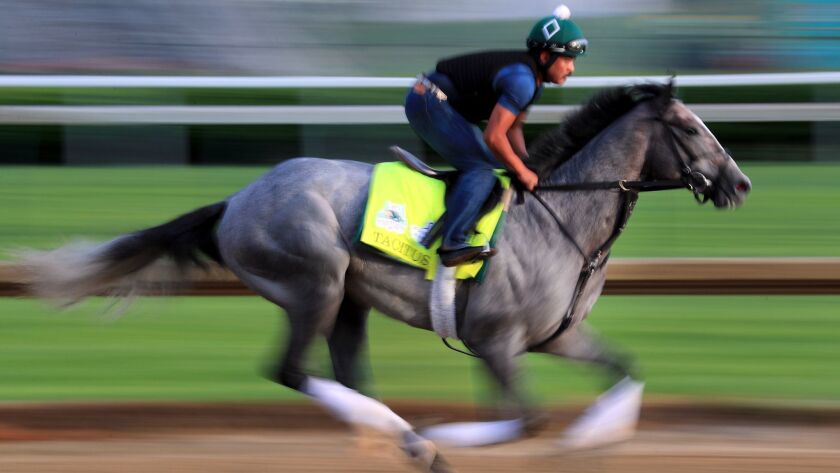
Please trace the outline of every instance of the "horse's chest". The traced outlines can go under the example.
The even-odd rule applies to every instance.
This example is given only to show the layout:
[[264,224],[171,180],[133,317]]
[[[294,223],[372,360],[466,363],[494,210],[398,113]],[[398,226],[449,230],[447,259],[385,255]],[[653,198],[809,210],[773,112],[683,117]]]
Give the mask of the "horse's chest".
[[606,278],[606,271],[602,269],[593,273],[580,295],[576,305],[575,313],[573,315],[573,324],[583,320],[591,311],[595,303],[602,293]]

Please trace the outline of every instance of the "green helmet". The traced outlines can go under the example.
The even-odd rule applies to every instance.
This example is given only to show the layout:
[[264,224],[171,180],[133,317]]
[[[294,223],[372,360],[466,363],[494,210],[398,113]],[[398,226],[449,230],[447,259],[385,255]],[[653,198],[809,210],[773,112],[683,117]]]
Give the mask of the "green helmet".
[[575,57],[585,54],[588,42],[583,36],[581,29],[572,21],[568,17],[568,9],[566,8],[564,14],[561,13],[562,6],[555,11],[555,15],[548,16],[541,19],[534,25],[525,43],[529,49],[543,49],[566,56]]

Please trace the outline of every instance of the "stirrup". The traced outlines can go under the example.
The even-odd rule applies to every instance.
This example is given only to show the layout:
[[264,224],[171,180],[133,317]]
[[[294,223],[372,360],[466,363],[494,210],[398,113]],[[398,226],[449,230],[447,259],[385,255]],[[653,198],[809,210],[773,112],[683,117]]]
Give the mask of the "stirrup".
[[489,258],[493,256],[497,253],[497,249],[486,245],[482,246],[468,246],[451,250],[438,249],[440,261],[444,266],[451,267],[466,263],[470,263]]

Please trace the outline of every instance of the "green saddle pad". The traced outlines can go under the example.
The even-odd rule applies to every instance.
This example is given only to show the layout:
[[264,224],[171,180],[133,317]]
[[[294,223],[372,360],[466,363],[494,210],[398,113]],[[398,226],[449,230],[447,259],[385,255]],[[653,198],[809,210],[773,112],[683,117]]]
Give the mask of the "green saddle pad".
[[[438,237],[429,249],[419,243],[444,212],[445,185],[443,181],[427,177],[409,168],[401,162],[389,162],[375,165],[373,173],[359,240],[393,258],[412,266],[426,270],[426,279],[433,279],[438,260],[437,250],[442,240]],[[500,202],[494,209],[483,216],[477,224],[475,233],[468,242],[473,245],[495,245],[495,238],[503,225],[504,203]],[[475,278],[480,280],[489,260],[458,266],[455,277],[461,279]],[[510,179],[499,172],[499,179],[506,190],[510,184]]]

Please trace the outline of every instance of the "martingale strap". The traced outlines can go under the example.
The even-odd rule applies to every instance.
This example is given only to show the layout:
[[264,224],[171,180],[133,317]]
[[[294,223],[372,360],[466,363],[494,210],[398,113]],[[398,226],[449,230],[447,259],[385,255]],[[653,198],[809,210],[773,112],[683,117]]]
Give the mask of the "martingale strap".
[[574,244],[584,258],[584,263],[574,290],[572,299],[558,327],[552,334],[542,341],[528,348],[528,351],[537,351],[561,335],[571,324],[579,301],[586,287],[589,280],[594,272],[603,268],[609,257],[610,248],[625,229],[635,207],[638,197],[638,191],[622,191],[623,201],[621,208],[621,215],[616,220],[615,226],[611,236],[588,257],[584,253],[565,227],[554,211],[549,208],[541,197],[537,199],[550,213],[562,231]]
[[[561,184],[539,185],[531,192],[527,192],[519,182],[514,179],[512,185],[516,192],[515,204],[523,204],[526,192],[530,194],[551,215],[563,235],[572,243],[583,258],[583,265],[568,308],[556,330],[544,340],[528,348],[527,351],[538,351],[558,337],[570,326],[580,298],[584,292],[590,277],[607,263],[611,246],[624,230],[634,209],[640,192],[650,192],[686,188],[690,190],[698,202],[704,203],[710,199],[708,193],[713,183],[701,173],[692,169],[680,152],[680,148],[690,159],[696,160],[696,156],[678,137],[673,129],[674,125],[668,122],[661,112],[654,120],[661,122],[667,131],[668,143],[672,154],[680,170],[681,179],[636,181],[626,180]],[[568,230],[561,219],[542,197],[536,191],[588,191],[590,190],[619,190],[624,199],[621,208],[621,214],[616,220],[613,231],[609,238],[590,255],[586,253]]]
[[[661,111],[655,120],[663,124],[670,140],[667,140],[672,154],[680,170],[681,178],[677,180],[663,180],[631,181],[625,180],[538,186],[532,194],[541,205],[550,213],[562,232],[573,244],[585,260],[568,308],[558,328],[546,339],[530,347],[527,351],[537,351],[558,337],[570,326],[578,303],[592,274],[606,264],[611,246],[624,230],[638,199],[638,193],[683,188],[690,189],[699,203],[704,203],[709,199],[708,192],[713,183],[700,172],[692,170],[685,158],[680,154],[680,149],[690,158],[696,160],[696,156],[677,136],[673,129],[674,125],[668,122]],[[588,257],[557,215],[536,192],[537,190],[550,191],[599,190],[613,190],[618,189],[624,197],[621,214],[617,220],[611,236]],[[524,200],[524,193],[518,196],[517,202],[521,204]]]
[[[630,181],[625,180],[585,183],[537,186],[533,192],[527,193],[518,181],[514,180],[511,183],[517,193],[516,204],[524,203],[525,193],[531,194],[551,216],[564,236],[573,244],[584,260],[570,303],[559,325],[552,334],[540,342],[529,347],[526,351],[537,351],[561,335],[571,324],[579,301],[586,288],[589,281],[594,272],[603,268],[607,261],[611,247],[625,229],[637,202],[639,192],[650,192],[683,188],[687,187],[683,180],[664,180]],[[587,255],[580,245],[568,230],[559,216],[536,191],[607,190],[619,190],[622,196],[621,213],[617,219],[612,233],[609,238],[590,255]],[[444,339],[444,344],[451,349],[470,356],[480,357],[480,355],[465,352],[453,347]]]

